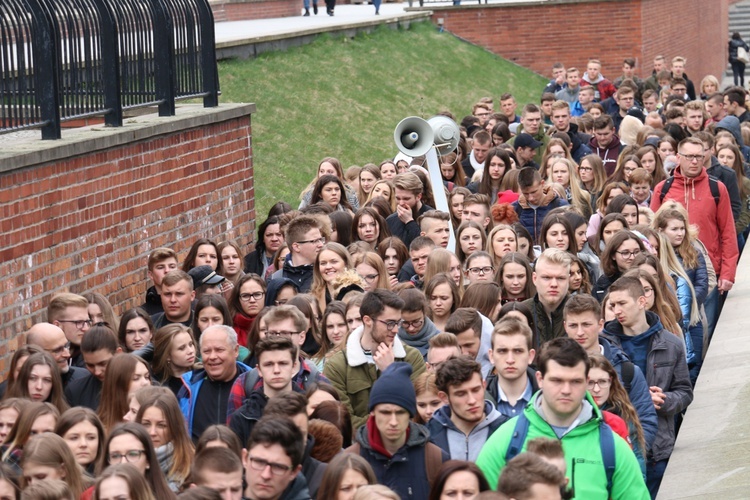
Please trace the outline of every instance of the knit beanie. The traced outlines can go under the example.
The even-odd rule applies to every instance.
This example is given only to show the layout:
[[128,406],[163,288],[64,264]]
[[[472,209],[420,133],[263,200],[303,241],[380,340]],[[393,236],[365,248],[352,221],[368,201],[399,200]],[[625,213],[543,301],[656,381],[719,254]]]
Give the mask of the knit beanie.
[[394,362],[386,369],[374,383],[370,392],[368,411],[372,411],[375,406],[379,404],[392,404],[397,405],[407,410],[412,418],[416,413],[416,394],[410,378],[412,371],[412,367],[409,363],[403,362]]

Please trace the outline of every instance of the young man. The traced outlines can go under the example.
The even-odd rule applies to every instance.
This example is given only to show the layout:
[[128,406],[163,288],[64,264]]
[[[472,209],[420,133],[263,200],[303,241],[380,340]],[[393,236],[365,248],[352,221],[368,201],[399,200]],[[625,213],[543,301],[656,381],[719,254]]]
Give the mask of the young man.
[[647,448],[651,446],[656,436],[658,425],[656,411],[654,407],[648,385],[641,369],[630,361],[624,352],[600,334],[604,326],[604,322],[601,318],[601,306],[595,298],[587,294],[576,294],[567,300],[564,309],[564,321],[566,334],[582,346],[588,354],[600,354],[607,358],[618,373],[618,377],[628,393],[630,400],[637,412],[642,427]]
[[528,299],[522,302],[530,308],[534,317],[534,348],[538,349],[541,344],[555,338],[564,336],[563,310],[567,297],[571,260],[570,255],[565,251],[555,248],[548,248],[538,257],[532,277],[537,291],[533,298]]
[[411,421],[416,413],[416,396],[410,380],[413,368],[407,363],[397,362],[391,364],[374,383],[370,392],[368,406],[369,415],[365,425],[360,426],[355,435],[356,443],[345,451],[352,453],[359,454],[372,466],[378,482],[392,489],[403,498],[425,498],[429,496],[430,485],[442,463],[448,459],[448,455],[435,445],[429,442],[429,433],[426,428]]
[[[586,391],[589,366],[588,356],[581,346],[571,339],[564,337],[555,339],[544,345],[539,356],[537,379],[540,389],[526,407],[521,415],[512,419],[489,438],[475,463],[484,473],[490,485],[497,485],[500,473],[512,456],[525,450],[529,440],[541,437],[546,437],[561,440],[564,449],[568,472],[574,485],[577,498],[641,499],[645,500],[650,498],[642,477],[639,465],[629,444],[604,424],[602,414]],[[615,467],[610,479],[605,466]],[[611,488],[607,484],[611,478]]]
[[426,236],[419,236],[413,240],[409,246],[409,250],[410,260],[414,269],[415,275],[410,278],[415,287],[421,290],[424,284],[423,280],[426,269],[428,256],[436,247],[435,241]]
[[423,186],[418,176],[411,172],[404,172],[396,176],[393,181],[397,206],[395,212],[386,218],[386,222],[392,235],[399,238],[408,248],[414,238],[420,235],[421,230],[417,221],[419,216],[435,208],[422,203]]
[[85,377],[87,373],[85,369],[69,365],[71,344],[67,339],[65,334],[61,328],[50,323],[37,323],[30,328],[26,336],[26,341],[27,345],[34,345],[41,348],[52,356],[55,360],[60,372],[64,389],[72,381]]
[[270,419],[261,419],[254,428],[243,454],[243,461],[247,485],[244,492],[244,498],[251,500],[278,500],[285,499],[296,500],[309,499],[310,495],[303,480],[297,481],[302,468],[301,464],[304,451],[303,437],[298,427],[289,419]]
[[671,94],[678,97],[682,100],[686,102],[690,100],[687,94],[687,84],[684,78],[675,77],[670,80],[670,86]]
[[513,146],[515,150],[515,155],[518,161],[518,168],[529,167],[539,170],[539,165],[534,161],[537,151],[542,145],[542,143],[536,140],[530,135],[526,133],[519,133],[514,139]]
[[553,127],[550,131],[566,133],[569,137],[571,141],[571,155],[576,163],[580,163],[581,159],[585,156],[592,153],[590,149],[587,145],[591,137],[587,134],[580,133],[577,124],[571,122],[571,118],[570,105],[561,99],[552,104],[552,121]]
[[672,59],[671,72],[671,78],[684,78],[686,85],[686,92],[689,100],[696,100],[696,94],[694,85],[685,72],[686,59],[681,56],[677,56]]
[[241,500],[243,492],[243,465],[239,457],[227,448],[219,447],[208,447],[195,455],[191,469],[191,487],[198,487],[202,486],[217,491],[223,500]]
[[727,112],[724,107],[724,99],[723,94],[717,92],[707,98],[704,105],[706,111],[709,116],[705,126],[707,126],[712,123],[718,124],[727,114]]
[[533,348],[532,332],[529,327],[516,318],[508,317],[499,321],[495,326],[492,337],[492,349],[488,355],[494,366],[492,373],[487,378],[486,391],[487,399],[493,402],[500,413],[510,418],[519,414],[530,400],[533,395],[538,389],[536,378],[536,371],[530,365],[534,359],[536,352]]
[[580,89],[580,71],[576,68],[572,67],[567,69],[565,79],[566,77],[566,83],[565,87],[555,92],[555,97],[566,102],[571,105],[578,101],[578,97]]
[[604,78],[601,74],[601,64],[599,60],[593,59],[590,59],[587,64],[586,74],[582,77],[581,86],[592,86],[595,90],[595,100],[598,102],[602,101],[612,96],[617,90],[610,80]]
[[461,163],[462,166],[466,175],[467,181],[471,180],[476,171],[482,172],[484,168],[484,163],[487,154],[492,146],[492,138],[490,134],[485,131],[480,131],[475,134],[473,138],[471,152],[468,157],[464,159]]
[[167,325],[175,323],[180,323],[186,326],[190,327],[193,322],[192,302],[195,298],[195,294],[192,277],[182,270],[173,270],[166,274],[162,281],[162,285],[161,296],[164,312],[155,314],[152,318],[155,330]]
[[542,93],[552,93],[554,94],[566,88],[566,72],[565,65],[560,62],[555,62],[552,67],[552,78],[544,89]]
[[658,104],[657,106],[658,96],[654,90],[648,89],[643,92],[642,98],[642,102],[644,110],[647,114],[654,111],[658,111]]
[[418,350],[404,344],[397,336],[398,328],[402,323],[401,312],[404,307],[404,301],[392,291],[377,289],[364,295],[360,309],[362,325],[351,332],[343,349],[332,356],[325,364],[324,372],[340,395],[342,403],[347,406],[352,419],[353,427],[357,428],[367,422],[370,409],[368,407],[371,389],[376,381],[388,367],[396,361],[405,361],[413,367],[412,379],[416,379],[425,370],[424,359]]
[[170,271],[177,269],[178,265],[177,255],[171,248],[157,248],[150,253],[148,259],[148,276],[154,284],[147,290],[145,302],[141,306],[151,317],[164,311],[160,295],[163,277]]
[[492,229],[492,221],[490,209],[491,203],[488,196],[484,194],[475,193],[464,197],[464,207],[462,211],[462,222],[470,221],[474,221],[484,228],[487,233]]
[[580,116],[588,112],[594,102],[594,89],[591,85],[587,87],[581,87],[581,88],[578,94],[578,100],[571,105],[571,116],[576,117]]
[[271,275],[271,280],[279,279],[283,277],[290,279],[297,284],[301,294],[309,291],[312,284],[313,272],[313,266],[318,253],[325,243],[325,238],[321,235],[320,224],[316,218],[306,215],[300,215],[290,221],[285,230],[285,239],[290,251],[284,262],[282,269],[278,270]]
[[616,167],[618,158],[622,147],[619,137],[616,135],[613,120],[609,115],[602,115],[594,120],[594,135],[589,144],[590,149],[599,156],[602,160],[605,171],[608,176],[612,175]]
[[438,330],[427,315],[429,308],[426,296],[420,290],[412,289],[406,289],[399,293],[400,298],[404,301],[404,306],[401,312],[402,323],[398,331],[398,335],[403,343],[416,349],[426,358],[428,352],[429,340],[440,332]]
[[554,189],[546,186],[538,171],[531,167],[527,167],[520,170],[518,177],[518,181],[522,197],[512,205],[519,217],[519,222],[528,230],[532,237],[532,241],[537,241],[539,236],[543,219],[552,209],[568,205],[567,201],[560,198]]
[[732,87],[723,92],[723,106],[726,114],[728,115],[737,117],[741,123],[750,121],[750,113],[745,106],[746,100],[744,89],[736,87]]
[[232,413],[228,420],[229,427],[236,433],[242,443],[246,443],[256,423],[262,416],[269,399],[294,390],[292,381],[298,354],[298,346],[292,343],[292,340],[286,337],[265,337],[258,342],[255,349],[258,363],[256,368],[260,376],[259,387],[249,394],[240,407]]
[[615,94],[614,97],[618,107],[617,113],[612,115],[613,123],[615,127],[617,133],[624,117],[628,115],[628,111],[634,106],[635,100],[635,91],[631,87],[622,85]]
[[421,215],[418,220],[421,231],[420,235],[428,237],[438,246],[443,248],[447,248],[450,236],[450,227],[451,221],[450,216],[447,212],[443,212],[438,210],[431,210]]
[[541,142],[541,146],[538,146],[535,155],[533,159],[536,164],[541,164],[543,152],[549,142],[550,138],[545,132],[545,129],[542,123],[542,110],[537,106],[531,103],[524,106],[521,117],[520,124],[517,130],[517,135],[507,142],[516,149],[518,148],[515,142],[520,134],[525,133],[533,137],[537,142]]
[[635,58],[627,58],[623,60],[622,71],[622,76],[615,79],[613,83],[615,87],[619,89],[620,86],[624,80],[632,80],[635,84],[638,89],[642,88],[643,83],[635,74],[636,62]]
[[48,322],[62,329],[70,345],[70,365],[83,368],[84,364],[80,346],[84,335],[89,329],[92,323],[88,313],[88,301],[82,296],[66,292],[55,295],[52,299],[47,309],[47,316]]
[[649,89],[657,93],[661,90],[661,87],[657,77],[658,73],[666,69],[666,58],[662,55],[657,55],[653,61],[653,68],[651,76],[644,81],[644,88]]
[[193,440],[197,440],[206,428],[215,424],[225,424],[227,420],[227,408],[230,391],[235,380],[240,374],[249,370],[249,366],[237,361],[239,349],[236,333],[233,328],[223,325],[209,326],[202,334],[199,347],[204,368],[194,370],[183,375],[183,386],[177,396],[183,415],[188,423],[188,430]]
[[445,405],[437,410],[427,425],[430,435],[430,440],[448,454],[452,460],[462,460],[475,461],[486,441],[508,418],[497,411],[491,402],[484,400],[485,387],[479,363],[463,356],[445,362],[438,371],[435,383],[438,389],[438,396]]
[[68,384],[65,390],[65,398],[71,406],[85,406],[97,412],[99,405],[103,380],[110,360],[117,354],[122,352],[115,334],[111,330],[98,328],[93,331],[89,330],[84,335],[80,346],[85,366],[89,373],[83,377]]
[[509,461],[499,478],[497,489],[503,500],[527,499],[532,500],[562,500],[561,490],[565,487],[565,476],[561,471],[548,461],[535,454],[527,452],[519,455]]
[[640,279],[622,276],[610,286],[609,295],[616,319],[605,324],[603,334],[624,350],[632,362],[639,367],[645,375],[650,388],[652,400],[658,416],[658,431],[647,462],[647,480],[649,492],[655,498],[675,442],[675,416],[687,408],[694,398],[687,365],[684,344],[677,336],[664,330],[658,316],[646,308],[647,301]]
[[481,364],[484,378],[492,370],[492,364],[489,358],[489,351],[491,344],[492,323],[473,308],[459,308],[450,315],[444,331],[455,336],[462,355],[467,356]]
[[555,100],[555,96],[554,93],[544,93],[541,97],[540,104],[540,108],[542,112],[542,120],[545,126],[549,126],[552,124],[551,119],[551,107]]
[[488,120],[490,113],[489,107],[484,103],[476,103],[473,107],[472,111],[472,115],[478,118],[480,122],[480,126],[484,127]]
[[513,95],[509,93],[505,93],[501,95],[500,100],[501,110],[504,115],[508,118],[509,124],[518,123],[520,122],[520,118],[515,112],[517,108],[517,103]]
[[188,272],[188,275],[192,278],[193,284],[193,288],[195,292],[195,300],[206,294],[222,294],[222,289],[221,285],[226,281],[224,277],[216,273],[211,266],[207,265],[195,267]]
[[461,351],[456,336],[447,332],[441,332],[429,339],[429,347],[426,359],[426,369],[430,372],[436,372],[442,364],[449,359],[461,356]]

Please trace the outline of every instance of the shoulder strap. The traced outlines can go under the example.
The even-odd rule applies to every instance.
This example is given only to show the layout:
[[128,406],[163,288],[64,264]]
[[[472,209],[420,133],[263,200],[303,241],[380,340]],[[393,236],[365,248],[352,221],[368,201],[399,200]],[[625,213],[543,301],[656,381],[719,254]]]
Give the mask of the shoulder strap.
[[515,425],[514,431],[505,456],[506,463],[519,454],[527,437],[529,426],[529,421],[524,412],[522,412],[519,416]]
[[632,386],[632,382],[634,375],[634,364],[629,361],[624,361],[621,366],[621,372],[622,382],[625,389],[629,392]]
[[670,177],[666,179],[666,180],[662,186],[660,194],[660,203],[663,203],[665,197],[672,185],[674,181],[674,176],[670,176]]
[[715,201],[715,203],[718,207],[720,200],[720,193],[718,183],[719,181],[710,176],[708,177],[709,183],[711,193]]
[[245,373],[244,386],[245,398],[249,397],[249,395],[253,392],[254,388],[260,377],[257,369],[252,369]]
[[608,497],[611,497],[613,482],[613,478],[616,466],[615,447],[613,432],[611,428],[602,420],[599,424],[599,432],[600,444],[604,468],[606,473]]
[[433,443],[428,442],[425,446],[425,466],[428,480],[431,486],[432,485],[442,466],[443,462],[442,449]]

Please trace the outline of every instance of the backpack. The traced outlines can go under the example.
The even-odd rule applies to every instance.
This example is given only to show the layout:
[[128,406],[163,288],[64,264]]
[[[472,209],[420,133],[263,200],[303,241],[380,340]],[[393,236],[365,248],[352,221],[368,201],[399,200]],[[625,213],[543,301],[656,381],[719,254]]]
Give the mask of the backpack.
[[[428,481],[432,486],[443,464],[442,449],[433,443],[429,442],[424,445],[425,457],[425,465]],[[355,441],[350,447],[344,451],[361,456],[361,446],[359,442]]]
[[[603,420],[599,422],[599,437],[602,456],[606,475],[608,496],[611,498],[613,478],[615,470],[615,444],[612,430]],[[525,413],[521,413],[518,418],[505,457],[506,463],[520,453],[527,436],[529,427],[529,421]]]
[[[245,374],[244,385],[245,397],[248,397],[253,391],[255,386],[260,378],[257,368],[249,371]],[[309,383],[317,383],[321,374],[313,363],[308,363],[308,367],[310,371],[309,375],[301,381],[301,385],[302,389],[306,389]]]
[[[718,206],[720,201],[720,193],[718,185],[719,181],[713,177],[708,176],[709,184],[711,193],[714,199],[716,205]],[[661,190],[660,195],[660,203],[663,203],[665,197],[667,193],[671,187],[674,181],[674,176],[670,176],[664,183]]]

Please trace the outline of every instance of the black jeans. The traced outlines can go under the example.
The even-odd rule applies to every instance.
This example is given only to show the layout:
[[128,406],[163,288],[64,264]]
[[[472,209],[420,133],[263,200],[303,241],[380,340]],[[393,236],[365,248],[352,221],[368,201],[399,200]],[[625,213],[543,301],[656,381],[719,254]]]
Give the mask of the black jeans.
[[745,63],[738,61],[732,61],[731,65],[733,73],[734,83],[735,86],[739,85],[744,87],[744,81]]

